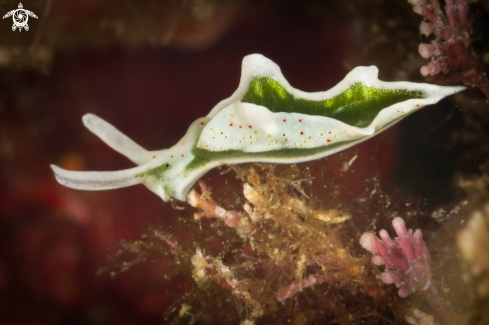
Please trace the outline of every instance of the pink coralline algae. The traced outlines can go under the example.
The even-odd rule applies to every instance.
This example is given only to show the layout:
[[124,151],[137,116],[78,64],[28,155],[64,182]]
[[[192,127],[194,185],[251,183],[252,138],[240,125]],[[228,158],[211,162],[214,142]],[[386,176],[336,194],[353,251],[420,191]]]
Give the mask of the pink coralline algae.
[[386,284],[395,284],[398,289],[399,296],[403,298],[417,291],[421,292],[426,298],[435,311],[441,316],[445,324],[451,324],[453,321],[453,315],[447,307],[445,302],[439,295],[432,278],[430,263],[430,256],[422,236],[421,230],[417,229],[414,233],[410,230],[408,231],[402,218],[398,217],[392,220],[392,224],[398,236],[393,241],[387,231],[383,229],[379,232],[380,238],[372,233],[364,233],[360,239],[360,245],[374,255],[371,260],[374,265],[385,265],[385,269],[381,276],[382,282]]
[[420,44],[419,49],[420,55],[427,59],[432,58],[431,62],[421,68],[420,73],[424,76],[434,76],[436,80],[453,82],[460,81],[464,82],[464,84],[477,87],[489,98],[489,82],[484,72],[478,65],[479,61],[470,44],[470,35],[472,31],[471,22],[468,18],[468,4],[466,0],[445,0],[445,12],[442,10],[438,0],[408,0],[409,3],[413,5],[413,11],[426,18],[427,21],[423,21],[420,26],[420,33],[426,36],[434,34],[437,38],[428,44],[424,43]]
[[395,218],[392,223],[399,237],[393,241],[385,229],[379,231],[380,239],[372,233],[364,233],[360,239],[360,243],[362,247],[368,250],[373,254],[372,261],[375,265],[386,265],[386,270],[382,274],[382,281],[387,284],[395,283],[399,289],[398,293],[400,297],[405,297],[416,290],[420,290],[425,291],[433,285],[431,278],[430,265],[430,257],[419,229],[412,234],[406,230],[405,224],[402,218]]

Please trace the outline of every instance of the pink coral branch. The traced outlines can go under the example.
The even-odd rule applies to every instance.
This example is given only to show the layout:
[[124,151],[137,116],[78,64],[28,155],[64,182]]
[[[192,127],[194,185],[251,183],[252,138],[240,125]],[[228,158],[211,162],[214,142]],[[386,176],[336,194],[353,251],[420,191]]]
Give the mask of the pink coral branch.
[[464,25],[467,23],[468,11],[468,4],[466,0],[456,0],[456,5],[458,12],[458,18],[461,24]]
[[[240,220],[243,217],[234,211],[227,211],[223,208],[217,205],[215,201],[209,196],[205,199],[194,190],[191,190],[187,196],[188,202],[191,206],[202,209],[202,212],[196,213],[194,215],[195,219],[200,219],[205,217],[212,218],[219,218],[225,221],[226,225],[230,227],[234,228],[238,225]],[[207,192],[205,185],[202,181],[198,181],[200,188],[201,186],[202,194]]]
[[420,72],[423,76],[427,77],[432,76],[435,80],[452,82],[461,81],[467,85],[479,88],[489,101],[489,81],[484,72],[479,66],[479,60],[471,48],[469,36],[472,32],[471,23],[468,18],[468,5],[467,0],[445,0],[445,12],[443,12],[438,0],[430,0],[429,3],[425,0],[408,0],[413,6],[413,11],[420,15],[425,17],[429,22],[422,22],[420,26],[420,33],[428,37],[432,33],[438,38],[429,44],[420,44],[419,49],[420,55],[427,59],[432,58],[434,59],[425,66],[421,67]]
[[174,251],[178,254],[185,257],[189,257],[191,255],[188,253],[184,250],[180,248],[180,246],[167,235],[161,232],[155,231],[154,232],[155,236],[161,240],[165,243]]
[[381,276],[382,282],[386,284],[395,284],[398,289],[399,296],[403,298],[416,291],[423,293],[430,304],[440,315],[446,324],[451,324],[453,320],[453,316],[443,300],[439,295],[431,276],[430,256],[422,236],[421,230],[417,229],[413,234],[412,230],[407,230],[404,220],[398,217],[393,220],[392,224],[398,236],[393,241],[390,237],[386,230],[382,229],[379,233],[380,239],[374,233],[364,233],[360,239],[360,245],[374,255],[371,260],[374,265],[385,265],[385,269]]
[[279,289],[276,295],[276,299],[279,301],[283,301],[291,297],[300,292],[304,289],[322,283],[327,282],[332,284],[338,281],[333,276],[328,274],[321,274],[319,275],[311,275],[307,278],[302,280],[298,283],[294,282],[283,288]]
[[430,22],[434,23],[437,21],[437,17],[435,13],[432,9],[427,6],[426,0],[408,0],[409,3],[413,5],[413,11],[420,15],[421,15],[427,18]]
[[445,10],[446,12],[447,17],[451,27],[454,28],[456,27],[457,23],[457,12],[456,14],[457,9],[455,3],[454,5],[454,0],[446,0]]
[[203,181],[199,181],[198,183],[202,191],[203,195],[199,195],[194,189],[190,191],[187,196],[187,202],[193,207],[203,210],[194,214],[194,218],[197,220],[204,218],[217,218],[223,220],[228,227],[235,228],[237,232],[240,236],[248,234],[252,232],[253,228],[248,219],[244,217],[236,211],[228,211],[218,205],[211,197]]

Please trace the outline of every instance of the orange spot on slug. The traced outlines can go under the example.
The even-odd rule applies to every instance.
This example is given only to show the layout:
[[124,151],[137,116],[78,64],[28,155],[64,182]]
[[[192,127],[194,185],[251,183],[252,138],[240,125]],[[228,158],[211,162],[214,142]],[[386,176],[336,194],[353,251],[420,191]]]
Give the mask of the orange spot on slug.
[[155,157],[157,156],[153,156],[153,159],[157,158]]
[[206,123],[203,122],[201,122],[200,125],[202,126]]
[[299,119],[300,124],[302,121],[302,119]]
[[233,125],[233,123],[230,123],[230,127],[234,126]]
[[252,128],[252,126],[250,125],[247,127]]
[[286,122],[286,119],[283,119],[283,122]]
[[329,143],[332,141],[329,139],[325,140]]

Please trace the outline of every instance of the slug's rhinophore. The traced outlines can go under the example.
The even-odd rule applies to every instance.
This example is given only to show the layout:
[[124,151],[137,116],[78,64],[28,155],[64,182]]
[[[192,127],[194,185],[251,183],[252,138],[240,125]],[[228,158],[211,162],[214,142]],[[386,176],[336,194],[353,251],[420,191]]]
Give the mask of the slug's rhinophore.
[[242,74],[239,86],[233,95],[217,104],[206,117],[199,118],[191,124],[185,136],[174,147],[157,151],[147,151],[108,123],[93,114],[83,116],[84,125],[115,150],[124,155],[139,166],[131,169],[112,172],[86,172],[68,171],[52,165],[57,181],[68,187],[85,190],[103,190],[124,187],[142,183],[166,202],[171,196],[183,201],[190,187],[209,170],[220,165],[253,162],[283,163],[292,164],[321,158],[345,149],[370,138],[421,107],[435,103],[444,97],[462,91],[465,87],[443,87],[434,85],[405,82],[385,82],[378,80],[378,70],[375,66],[354,68],[336,87],[324,92],[308,93],[295,89],[288,83],[275,63],[259,54],[245,56],[242,66]]

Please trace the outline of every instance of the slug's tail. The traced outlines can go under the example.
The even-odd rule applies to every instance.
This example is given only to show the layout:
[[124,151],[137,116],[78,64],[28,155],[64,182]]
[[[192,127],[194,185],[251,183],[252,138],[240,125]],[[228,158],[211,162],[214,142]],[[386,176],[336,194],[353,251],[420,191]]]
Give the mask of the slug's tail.
[[146,150],[132,140],[112,125],[94,114],[85,114],[82,119],[84,124],[90,131],[96,135],[109,146],[116,151],[125,156],[133,162],[139,165],[145,164],[150,161],[152,156],[151,153]]
[[78,171],[69,171],[54,165],[50,165],[55,175],[56,180],[63,185],[74,189],[85,190],[107,190],[125,187],[143,183],[143,178],[136,176],[144,171],[143,166],[133,168],[119,171],[106,172],[88,171],[84,172]]

